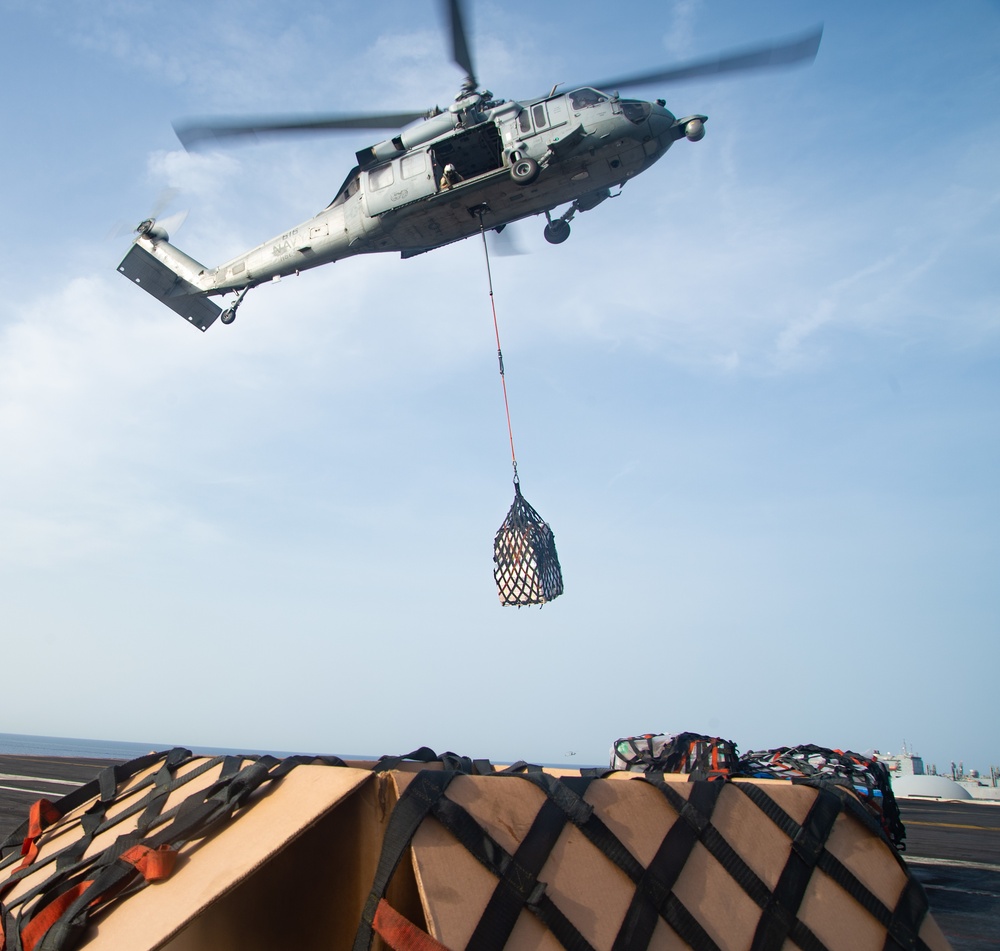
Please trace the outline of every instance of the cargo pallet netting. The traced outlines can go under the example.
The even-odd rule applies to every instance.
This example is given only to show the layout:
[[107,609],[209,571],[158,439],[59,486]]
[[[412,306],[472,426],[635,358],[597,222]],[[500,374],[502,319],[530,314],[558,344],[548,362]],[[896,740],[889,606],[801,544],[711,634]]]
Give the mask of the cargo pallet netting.
[[[663,770],[547,769],[521,761],[508,766],[426,749],[348,764],[335,757],[199,756],[178,748],[105,768],[95,779],[56,801],[38,800],[21,826],[0,842],[0,948],[10,951],[69,951],[86,941],[89,951],[247,951],[393,948],[397,951],[497,951],[527,947],[627,951],[686,946],[694,951],[870,948],[945,951],[948,942],[929,913],[927,898],[856,787],[821,772],[808,783],[727,775],[730,742],[697,734],[679,734],[667,753],[676,768],[717,765],[706,780]],[[639,766],[651,744],[620,745],[618,750]]]

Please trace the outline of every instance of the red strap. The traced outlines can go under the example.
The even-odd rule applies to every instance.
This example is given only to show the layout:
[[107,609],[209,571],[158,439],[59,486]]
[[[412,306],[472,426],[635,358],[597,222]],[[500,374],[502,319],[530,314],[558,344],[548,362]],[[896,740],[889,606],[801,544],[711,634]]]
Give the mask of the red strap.
[[[37,840],[42,834],[46,827],[60,819],[62,814],[49,800],[42,798],[33,803],[29,812],[28,831],[21,848],[22,861],[20,865],[10,873],[11,876],[31,865],[34,861],[38,854]],[[2,918],[0,916],[0,951],[5,951],[6,941]],[[5,885],[0,886],[0,900],[15,883],[9,880]]]
[[28,838],[38,838],[46,827],[61,818],[61,812],[48,800],[42,797],[30,807],[29,818]]
[[[78,884],[54,900],[36,915],[21,932],[23,951],[31,951],[70,906],[93,885],[93,879]],[[173,870],[178,854],[166,844],[154,849],[145,845],[135,845],[118,858],[133,867],[148,882],[159,881],[169,876]],[[128,879],[96,896],[90,903],[91,907],[114,897],[128,885]],[[5,947],[0,940],[0,951]]]
[[33,951],[35,946],[68,908],[78,898],[94,883],[91,879],[80,883],[58,897],[35,916],[21,932],[21,940],[24,951]]
[[168,877],[172,872],[176,862],[177,852],[167,845],[162,845],[155,849],[142,845],[136,845],[122,854],[120,859],[134,866],[147,882],[159,881]]
[[374,930],[393,951],[449,951],[446,947],[399,913],[383,897],[378,904],[373,921]]
[[62,814],[49,800],[43,798],[38,800],[31,806],[29,814],[28,833],[22,844],[21,853],[24,858],[18,870],[22,869],[33,863],[38,853],[37,840],[48,826],[60,819]]

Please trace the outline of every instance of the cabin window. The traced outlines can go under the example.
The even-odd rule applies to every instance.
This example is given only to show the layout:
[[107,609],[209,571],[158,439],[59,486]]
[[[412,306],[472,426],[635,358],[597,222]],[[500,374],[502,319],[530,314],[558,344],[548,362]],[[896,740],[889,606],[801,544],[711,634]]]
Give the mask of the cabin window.
[[426,166],[425,153],[420,153],[404,156],[401,162],[401,174],[404,179],[408,179],[416,177],[425,172]]
[[628,120],[636,124],[644,122],[649,116],[651,112],[651,107],[648,103],[636,101],[622,100],[621,107],[623,113]]
[[386,164],[375,169],[369,172],[369,185],[376,190],[390,186],[394,180],[392,165]]
[[531,132],[531,121],[529,112],[527,110],[520,112],[519,119],[519,128],[521,133],[526,134]]
[[544,104],[537,104],[532,110],[535,127],[537,129],[543,129],[546,125],[546,118]]
[[586,87],[574,91],[569,94],[572,106],[576,110],[596,105],[608,101],[608,96],[592,88]]

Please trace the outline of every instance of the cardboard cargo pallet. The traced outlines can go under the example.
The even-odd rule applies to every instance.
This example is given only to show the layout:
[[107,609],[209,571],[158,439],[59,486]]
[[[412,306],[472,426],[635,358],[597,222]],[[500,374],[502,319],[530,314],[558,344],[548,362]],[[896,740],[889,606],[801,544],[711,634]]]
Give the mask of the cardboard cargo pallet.
[[23,827],[0,846],[0,899],[5,951],[201,949],[412,949],[416,951],[518,949],[754,949],[945,949],[949,945],[927,910],[925,895],[869,812],[843,787],[818,788],[775,780],[689,781],[687,776],[615,772],[605,777],[519,765],[504,771],[446,753],[443,762],[416,763],[393,758],[374,764],[343,764],[337,759],[200,757],[175,749],[113,768],[57,803],[38,802]]

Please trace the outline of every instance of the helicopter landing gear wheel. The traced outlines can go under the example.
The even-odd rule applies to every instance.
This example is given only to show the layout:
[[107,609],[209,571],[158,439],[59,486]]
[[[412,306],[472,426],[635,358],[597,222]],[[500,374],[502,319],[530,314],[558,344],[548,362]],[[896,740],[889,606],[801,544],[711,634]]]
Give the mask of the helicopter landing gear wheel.
[[548,223],[543,230],[543,235],[546,241],[552,244],[560,244],[567,240],[570,235],[570,226],[568,222],[562,219],[557,219]]
[[239,292],[237,297],[220,315],[221,322],[226,325],[230,325],[235,321],[237,310],[250,289],[252,285],[248,285]]
[[514,182],[522,186],[526,186],[534,182],[539,174],[540,170],[537,162],[529,157],[525,157],[517,160],[511,166],[510,171],[510,175]]

